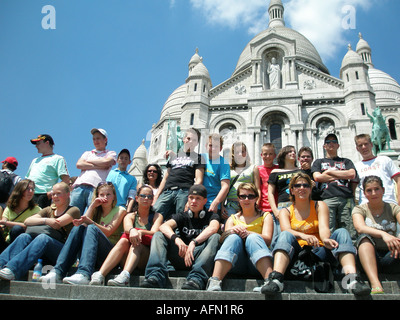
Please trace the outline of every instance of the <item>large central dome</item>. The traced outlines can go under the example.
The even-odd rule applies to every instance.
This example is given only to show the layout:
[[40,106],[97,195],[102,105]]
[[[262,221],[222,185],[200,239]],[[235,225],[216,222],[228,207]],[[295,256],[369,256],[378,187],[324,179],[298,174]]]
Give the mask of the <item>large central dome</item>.
[[252,53],[251,51],[252,45],[258,43],[269,36],[274,34],[278,37],[288,40],[295,43],[295,55],[297,59],[307,62],[325,73],[329,74],[329,71],[322,61],[321,57],[312,43],[304,36],[295,30],[285,27],[284,16],[283,14],[284,10],[281,0],[271,0],[269,8],[269,15],[270,17],[269,28],[261,32],[252,39],[247,45],[241,54],[234,72],[233,75],[235,75],[251,65]]

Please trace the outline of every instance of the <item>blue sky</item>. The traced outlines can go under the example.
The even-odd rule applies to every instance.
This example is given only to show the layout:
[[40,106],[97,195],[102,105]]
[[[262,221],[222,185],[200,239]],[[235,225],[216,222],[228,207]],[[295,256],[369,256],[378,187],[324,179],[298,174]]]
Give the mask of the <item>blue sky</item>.
[[[80,174],[74,165],[84,151],[92,149],[90,129],[98,126],[109,132],[109,148],[117,152],[123,148],[129,148],[132,154],[146,137],[153,124],[158,121],[163,104],[174,90],[185,82],[188,72],[188,63],[197,47],[210,74],[214,87],[230,77],[245,46],[258,32],[269,27],[266,16],[269,0],[25,0],[0,0],[0,109],[2,114],[0,160],[14,155],[20,163],[17,173],[24,177],[32,159],[39,154],[29,140],[42,133],[51,134],[55,141],[55,153],[65,156],[71,176]],[[372,59],[376,68],[388,73],[400,82],[400,66],[398,61],[400,24],[397,14],[400,10],[400,0],[284,0],[286,25],[302,33],[312,41],[333,76],[339,77],[340,65],[350,42],[355,50],[359,31],[372,48]],[[48,12],[42,14],[42,8],[49,4],[55,8],[55,29],[44,29],[41,24]],[[341,24],[347,13],[341,10],[349,5],[355,9],[355,28],[344,29]]]

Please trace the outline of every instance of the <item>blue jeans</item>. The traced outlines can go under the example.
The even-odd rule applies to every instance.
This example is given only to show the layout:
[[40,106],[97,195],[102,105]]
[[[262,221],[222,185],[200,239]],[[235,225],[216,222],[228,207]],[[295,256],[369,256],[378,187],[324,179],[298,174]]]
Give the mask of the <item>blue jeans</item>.
[[[358,238],[356,243],[356,247],[358,248],[362,240],[367,239],[370,241],[375,248],[375,253],[378,270],[378,272],[385,273],[398,273],[400,266],[400,259],[391,257],[391,252],[388,250],[381,250],[376,248],[376,243],[373,237],[367,234],[361,234]],[[362,267],[359,257],[357,257],[358,264]]]
[[272,254],[262,237],[257,234],[250,234],[245,241],[239,236],[236,234],[230,234],[225,240],[220,249],[215,256],[215,260],[224,260],[230,262],[232,265],[231,273],[244,275],[249,274],[256,276],[260,274],[256,267],[257,262],[262,258],[267,257],[272,259]]
[[155,279],[162,288],[166,287],[168,275],[168,259],[176,269],[186,270],[190,269],[187,279],[193,280],[197,283],[204,289],[211,274],[214,266],[214,258],[219,246],[220,234],[214,234],[207,239],[207,240],[194,248],[194,260],[191,268],[187,268],[185,265],[184,259],[179,256],[179,250],[177,246],[164,236],[164,234],[160,232],[156,232],[152,239],[149,257],[145,272],[145,277],[146,279],[150,278]]
[[34,240],[30,234],[23,233],[14,240],[0,256],[0,266],[9,268],[14,274],[17,280],[22,279],[33,265],[37,262],[39,258],[46,257],[50,262],[55,263],[60,252],[64,244],[44,234],[38,235]]
[[77,227],[73,227],[62,250],[61,251],[54,269],[61,277],[65,277],[69,270],[76,260],[79,257],[79,265],[76,273],[82,274],[90,278],[93,273],[94,273],[96,265],[98,266],[102,264],[113,247],[113,245],[99,228],[93,224],[87,226],[81,225]]
[[[338,247],[331,250],[324,247],[314,247],[312,251],[319,257],[321,261],[328,262],[333,265],[337,265],[338,259],[339,254],[344,253],[349,253],[356,254],[356,250],[352,243],[352,240],[349,233],[346,229],[342,228],[336,230],[332,233],[330,238],[338,242]],[[289,256],[291,262],[302,249],[299,244],[295,236],[291,233],[287,231],[284,231],[280,233],[277,243],[273,249],[273,254],[278,250],[286,252]]]
[[83,215],[87,207],[91,204],[93,195],[94,187],[86,185],[79,185],[72,190],[70,197],[70,204],[71,206],[75,206],[79,208],[81,215]]
[[188,198],[188,193],[189,189],[185,188],[183,189],[169,190],[165,190],[161,193],[153,207],[155,211],[163,215],[164,221],[170,218],[171,215],[177,213],[184,212],[185,206],[187,202]]

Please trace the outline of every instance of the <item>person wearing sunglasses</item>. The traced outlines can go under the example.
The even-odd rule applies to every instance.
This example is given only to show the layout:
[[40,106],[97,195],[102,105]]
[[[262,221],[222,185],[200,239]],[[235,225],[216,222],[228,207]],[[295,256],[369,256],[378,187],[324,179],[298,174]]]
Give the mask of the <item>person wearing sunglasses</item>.
[[285,273],[298,256],[301,250],[306,246],[311,246],[314,254],[322,261],[328,262],[335,267],[341,265],[344,273],[350,281],[347,286],[347,290],[356,295],[367,295],[370,291],[369,287],[361,281],[357,273],[356,266],[356,250],[352,242],[349,232],[343,228],[337,229],[331,234],[329,227],[329,210],[326,204],[322,201],[315,201],[311,200],[311,192],[312,182],[310,177],[306,173],[298,172],[291,180],[289,185],[290,197],[292,204],[289,208],[283,208],[280,212],[280,223],[282,231],[273,249],[274,261],[273,272],[270,273],[268,279],[261,289],[261,292],[268,295],[274,295],[283,291],[284,287],[284,277]]
[[153,189],[148,185],[142,185],[138,190],[133,206],[133,211],[125,216],[123,224],[124,226],[124,232],[120,239],[110,252],[99,270],[92,275],[90,285],[104,285],[106,276],[116,267],[120,264],[123,269],[116,277],[108,280],[107,286],[129,286],[131,273],[137,268],[144,270],[150,253],[150,245],[153,234],[158,231],[163,219],[162,215],[155,212],[152,206],[153,198]]
[[[144,184],[150,186],[153,190],[154,197],[158,193],[159,187],[163,178],[163,173],[161,168],[158,164],[154,163],[152,163],[147,165],[143,173],[142,181],[138,183],[137,188],[138,189]],[[153,206],[154,204],[154,198],[153,200]]]
[[321,191],[321,198],[328,206],[330,214],[329,221],[329,226],[332,233],[337,228],[346,228],[355,242],[357,234],[353,225],[351,213],[355,205],[354,196],[353,183],[357,183],[357,173],[355,165],[350,159],[339,157],[338,152],[339,147],[338,138],[335,134],[331,133],[326,136],[323,147],[326,152],[326,157],[315,160],[312,166],[311,172]]
[[248,183],[243,183],[238,187],[237,194],[241,209],[238,213],[230,216],[226,222],[225,227],[225,233],[229,234],[225,239],[215,258],[215,263],[212,276],[209,280],[207,288],[208,291],[222,291],[222,282],[229,271],[231,274],[261,276],[265,281],[272,270],[272,255],[268,246],[271,244],[274,226],[272,217],[269,212],[263,212],[258,209],[257,202],[259,197],[258,190],[254,184]]

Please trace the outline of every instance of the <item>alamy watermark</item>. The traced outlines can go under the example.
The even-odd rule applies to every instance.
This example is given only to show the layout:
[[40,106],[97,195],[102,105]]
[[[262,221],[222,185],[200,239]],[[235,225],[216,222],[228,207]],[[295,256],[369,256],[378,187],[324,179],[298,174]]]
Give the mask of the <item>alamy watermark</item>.
[[342,28],[346,30],[352,29],[356,29],[356,9],[354,6],[350,5],[346,5],[342,7],[342,14],[344,15],[342,19]]
[[56,11],[54,6],[50,5],[46,5],[42,7],[42,14],[47,14],[42,18],[41,23],[42,28],[46,30],[51,29],[53,30],[56,29]]

